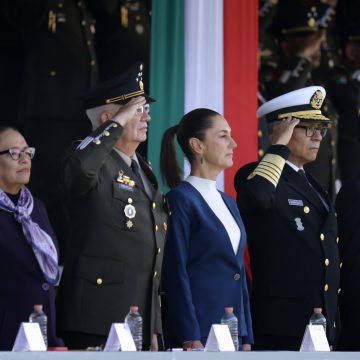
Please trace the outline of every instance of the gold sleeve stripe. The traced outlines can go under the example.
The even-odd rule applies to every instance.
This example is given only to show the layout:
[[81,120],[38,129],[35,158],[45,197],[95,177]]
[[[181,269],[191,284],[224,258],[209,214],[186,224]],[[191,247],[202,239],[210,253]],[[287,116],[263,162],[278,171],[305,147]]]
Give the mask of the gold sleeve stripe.
[[269,181],[276,187],[278,182],[277,179],[276,179],[270,174],[266,172],[259,170],[258,171],[254,171],[255,175],[258,175],[263,177]]
[[274,172],[275,176],[280,176],[281,174],[281,170],[280,170],[274,165],[270,163],[266,162],[262,162],[258,164],[258,168],[265,168],[270,170]]
[[266,166],[262,166],[260,163],[256,169],[256,172],[260,172],[260,171],[268,173],[269,175],[273,177],[275,181],[277,181],[281,174],[279,174],[271,167]]
[[248,176],[248,180],[252,179],[254,176],[258,175],[263,177],[273,184],[276,187],[280,178],[283,168],[285,164],[285,159],[279,155],[273,154],[266,154],[252,173]]

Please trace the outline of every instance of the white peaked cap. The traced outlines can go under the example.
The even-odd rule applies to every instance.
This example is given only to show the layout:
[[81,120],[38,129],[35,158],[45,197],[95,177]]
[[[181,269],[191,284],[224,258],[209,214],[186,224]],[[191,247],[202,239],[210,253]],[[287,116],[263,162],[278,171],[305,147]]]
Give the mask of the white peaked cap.
[[311,87],[302,88],[285,94],[268,101],[258,108],[258,116],[261,117],[266,116],[268,122],[272,122],[281,120],[290,116],[300,119],[303,122],[313,122],[330,123],[329,119],[322,115],[321,108],[322,105],[326,96],[326,92],[324,88],[320,86],[309,86]]

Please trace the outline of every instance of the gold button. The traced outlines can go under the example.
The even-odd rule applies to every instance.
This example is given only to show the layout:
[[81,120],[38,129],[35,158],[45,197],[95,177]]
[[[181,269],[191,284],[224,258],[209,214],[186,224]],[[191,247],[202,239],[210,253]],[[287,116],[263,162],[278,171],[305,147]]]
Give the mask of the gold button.
[[264,154],[264,150],[263,149],[259,149],[258,152],[258,154],[261,158]]
[[154,274],[154,279],[157,275],[157,271],[155,271]]
[[341,290],[341,288],[338,289],[338,294],[340,294]]
[[161,252],[161,248],[160,247],[157,249],[157,253],[160,254]]
[[169,212],[169,216],[173,215],[172,214],[170,210]]
[[91,41],[89,39],[87,42],[88,47],[89,46],[91,45]]
[[331,140],[331,145],[334,146],[335,146],[335,141],[333,140]]
[[325,284],[324,289],[325,292],[327,292],[329,288],[328,284]]
[[342,261],[339,266],[340,268],[341,269],[343,265]]
[[158,225],[155,226],[155,231],[158,231]]
[[101,142],[99,139],[95,139],[94,142],[97,146],[98,145],[102,143]]
[[155,209],[156,207],[156,203],[154,201],[152,204],[152,208]]
[[336,243],[339,243],[339,237],[336,238]]
[[116,127],[117,129],[118,125],[117,123],[113,123],[112,125],[115,129]]
[[131,199],[129,196],[128,201],[128,203],[131,204],[133,203],[132,197]]
[[103,282],[104,281],[100,278],[99,277],[96,281],[97,285],[101,285]]
[[91,60],[90,64],[93,66],[95,65],[95,60]]
[[62,3],[58,3],[58,7],[61,8],[63,7],[63,4]]
[[86,21],[84,20],[82,20],[81,25],[84,26],[86,25]]
[[304,213],[308,214],[310,212],[310,208],[307,206],[305,206],[303,210],[304,210]]
[[233,278],[234,278],[234,280],[238,281],[240,278],[240,274],[236,273]]
[[106,129],[103,133],[105,136],[109,136],[110,134]]
[[262,131],[260,130],[258,130],[258,137],[262,137],[263,135]]
[[329,259],[325,259],[325,266],[328,266],[329,264]]
[[320,234],[320,239],[323,240],[325,239],[325,237],[323,233]]
[[331,162],[334,166],[336,163],[336,159],[332,159]]
[[56,71],[55,70],[51,70],[50,73],[50,74],[52,77],[56,76]]
[[167,223],[165,222],[164,221],[163,226],[164,230],[167,231]]

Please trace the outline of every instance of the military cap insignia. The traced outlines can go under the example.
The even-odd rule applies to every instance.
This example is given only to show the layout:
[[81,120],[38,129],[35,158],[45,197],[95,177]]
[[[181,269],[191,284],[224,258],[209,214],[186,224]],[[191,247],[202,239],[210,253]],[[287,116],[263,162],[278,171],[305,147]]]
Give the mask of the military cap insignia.
[[310,18],[307,23],[310,28],[315,27],[316,23],[315,19],[314,18]]
[[311,98],[310,101],[310,105],[315,109],[320,109],[324,100],[322,92],[319,90],[317,90]]

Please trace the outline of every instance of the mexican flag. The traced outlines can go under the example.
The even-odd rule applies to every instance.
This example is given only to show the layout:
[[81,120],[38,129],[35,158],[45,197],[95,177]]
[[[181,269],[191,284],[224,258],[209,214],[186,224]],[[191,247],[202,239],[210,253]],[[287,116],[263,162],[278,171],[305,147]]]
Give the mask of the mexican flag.
[[238,168],[244,164],[257,159],[257,64],[258,28],[257,18],[258,0],[152,0],[151,60],[150,65],[150,94],[157,99],[157,103],[151,107],[151,122],[148,143],[148,157],[160,180],[159,166],[161,137],[167,128],[178,123],[183,115],[189,111],[201,107],[206,107],[223,114],[232,128],[232,134],[238,145],[234,157],[234,166],[220,175],[217,180],[218,188],[235,197],[233,178]]

